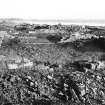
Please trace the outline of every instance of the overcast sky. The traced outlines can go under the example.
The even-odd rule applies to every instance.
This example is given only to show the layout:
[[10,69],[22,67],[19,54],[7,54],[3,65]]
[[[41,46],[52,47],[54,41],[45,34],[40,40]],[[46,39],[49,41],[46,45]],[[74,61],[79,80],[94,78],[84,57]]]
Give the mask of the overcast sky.
[[89,19],[93,20],[96,19],[101,20],[99,19],[105,20],[105,0],[0,0],[0,18],[16,18],[33,19],[57,19],[55,20],[61,19],[65,20],[66,19]]

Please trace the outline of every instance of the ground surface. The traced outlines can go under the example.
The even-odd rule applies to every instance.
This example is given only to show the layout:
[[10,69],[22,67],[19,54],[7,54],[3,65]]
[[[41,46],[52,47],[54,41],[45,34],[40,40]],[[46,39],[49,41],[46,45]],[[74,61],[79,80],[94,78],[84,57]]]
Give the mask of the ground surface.
[[22,23],[21,24],[14,22],[4,21],[0,23],[0,44],[1,42],[0,51],[0,105],[105,105],[105,84],[104,86],[105,80],[105,46],[104,48],[105,40],[105,27],[97,26],[90,26],[68,25],[60,25],[62,24],[54,25],[40,25],[32,24],[34,25]]

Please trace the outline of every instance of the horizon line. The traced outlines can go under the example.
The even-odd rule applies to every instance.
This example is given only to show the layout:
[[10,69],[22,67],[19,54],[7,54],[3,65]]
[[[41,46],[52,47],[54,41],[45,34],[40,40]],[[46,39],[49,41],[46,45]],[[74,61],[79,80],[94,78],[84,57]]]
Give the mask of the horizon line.
[[78,25],[83,25],[98,26],[105,26],[105,20],[103,19],[29,19],[25,18],[27,19],[23,18],[0,18],[1,23],[2,22],[5,21],[6,22],[21,23],[26,23],[35,24],[33,23],[38,24],[63,24],[67,25],[71,24]]
[[59,21],[70,22],[68,21],[77,22],[90,22],[88,21],[93,22],[103,22],[104,21],[105,23],[105,19],[77,19],[79,18],[75,19],[77,18],[73,19],[36,19],[32,18],[34,19],[29,18],[31,19],[23,18],[0,18],[0,20],[21,20],[34,21],[55,21],[53,22]]

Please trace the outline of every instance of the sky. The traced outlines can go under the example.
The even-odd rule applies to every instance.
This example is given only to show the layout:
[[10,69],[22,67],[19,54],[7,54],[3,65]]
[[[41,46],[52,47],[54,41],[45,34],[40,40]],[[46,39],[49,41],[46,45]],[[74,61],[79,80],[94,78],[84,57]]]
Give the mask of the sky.
[[74,19],[87,20],[105,20],[105,0],[0,0],[0,18],[16,18],[31,19],[48,20],[70,20]]

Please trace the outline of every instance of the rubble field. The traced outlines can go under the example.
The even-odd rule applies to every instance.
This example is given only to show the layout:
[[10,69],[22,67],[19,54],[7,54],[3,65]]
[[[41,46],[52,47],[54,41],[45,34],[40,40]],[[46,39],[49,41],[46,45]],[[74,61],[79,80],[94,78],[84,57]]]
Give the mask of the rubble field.
[[105,41],[105,26],[98,26],[76,25],[65,25],[59,24],[53,25],[41,24],[43,25],[24,23],[19,23],[17,24],[13,21],[6,21],[0,22],[0,105],[105,105],[105,45],[104,47]]

